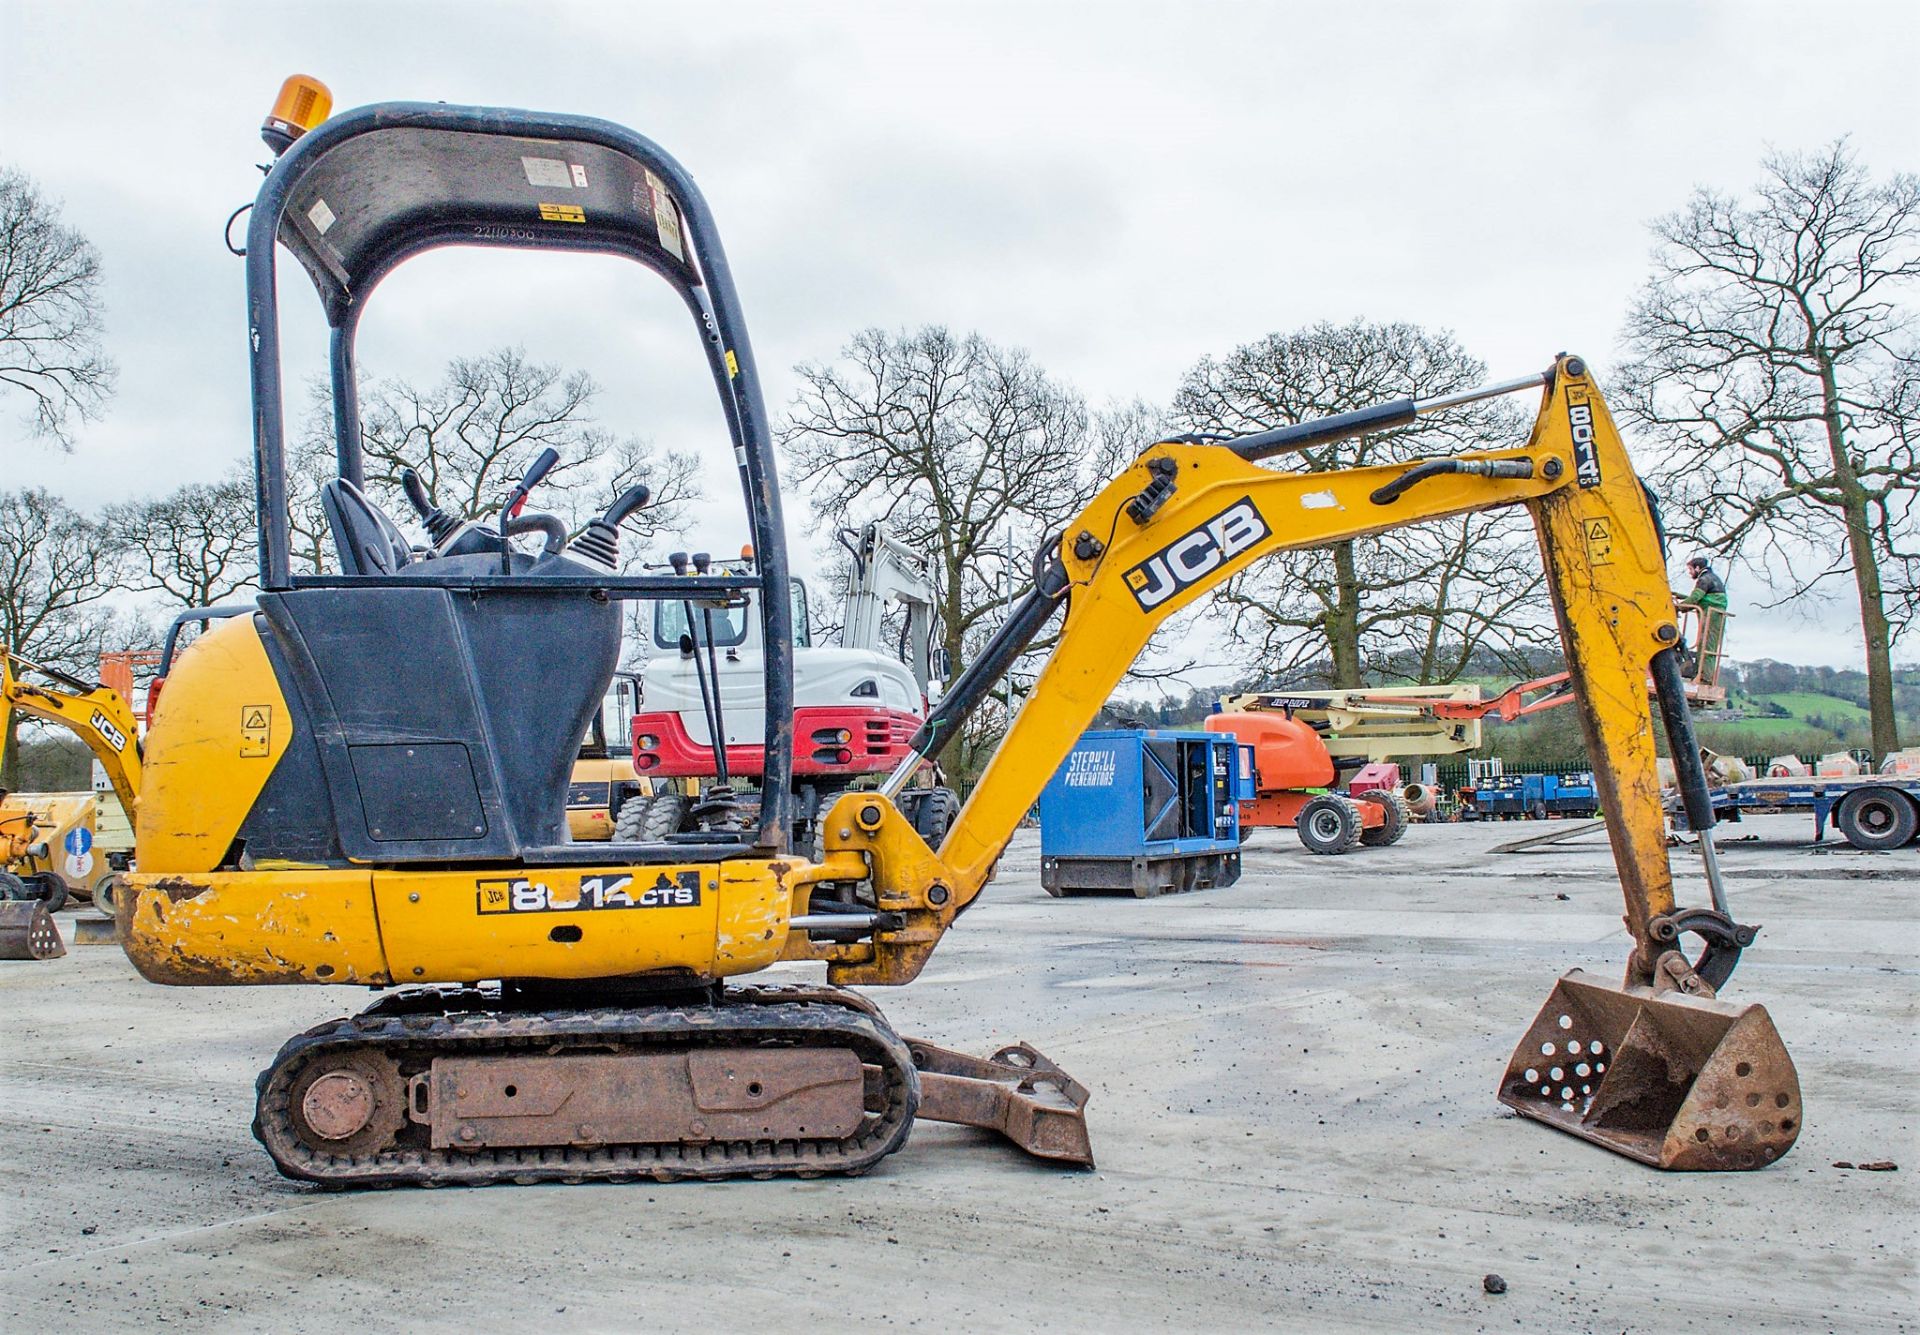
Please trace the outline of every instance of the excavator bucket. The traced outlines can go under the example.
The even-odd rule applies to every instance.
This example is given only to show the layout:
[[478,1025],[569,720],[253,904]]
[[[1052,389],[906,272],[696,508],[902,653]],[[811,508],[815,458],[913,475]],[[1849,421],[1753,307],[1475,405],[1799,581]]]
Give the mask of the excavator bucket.
[[1573,969],[1562,977],[1517,1049],[1501,1084],[1500,1101],[1526,1116],[1663,1170],[1745,1170],[1763,1167],[1786,1154],[1798,1137],[1803,1113],[1796,1069],[1764,1007],[1631,986],[1606,986]]
[[56,924],[43,903],[37,900],[0,901],[0,959],[27,960],[43,960],[61,957],[67,952]]

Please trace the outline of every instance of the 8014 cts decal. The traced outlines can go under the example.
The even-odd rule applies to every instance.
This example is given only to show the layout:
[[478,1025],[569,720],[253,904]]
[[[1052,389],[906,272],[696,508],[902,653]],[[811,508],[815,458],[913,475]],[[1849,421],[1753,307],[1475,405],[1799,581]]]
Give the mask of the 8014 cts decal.
[[526,878],[489,879],[476,881],[478,913],[485,914],[556,912],[613,909],[696,908],[701,902],[701,876],[696,870],[657,874],[651,885],[641,886],[631,874],[588,875],[580,877],[576,887],[556,886]]
[[1574,448],[1576,478],[1581,488],[1593,488],[1602,484],[1602,476],[1597,447],[1592,406],[1588,401],[1570,401],[1568,408],[1569,426]]
[[1142,610],[1151,609],[1184,590],[1229,560],[1270,535],[1271,530],[1249,496],[1244,497],[1125,572],[1124,580]]

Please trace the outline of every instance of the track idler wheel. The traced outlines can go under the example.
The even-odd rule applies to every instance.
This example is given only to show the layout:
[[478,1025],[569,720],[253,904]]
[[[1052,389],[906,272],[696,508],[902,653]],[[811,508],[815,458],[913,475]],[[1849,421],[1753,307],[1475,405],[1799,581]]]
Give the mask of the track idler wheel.
[[1765,1007],[1639,985],[1607,986],[1574,969],[1562,977],[1513,1055],[1500,1087],[1499,1101],[1523,1115],[1657,1168],[1681,1170],[1744,1170],[1764,1167],[1789,1152],[1801,1129],[1802,1109],[1797,1071]]
[[312,1150],[339,1155],[361,1155],[387,1146],[407,1122],[406,1105],[407,1089],[393,1060],[368,1052],[317,1057],[294,1078],[289,1100],[290,1119],[296,1136]]

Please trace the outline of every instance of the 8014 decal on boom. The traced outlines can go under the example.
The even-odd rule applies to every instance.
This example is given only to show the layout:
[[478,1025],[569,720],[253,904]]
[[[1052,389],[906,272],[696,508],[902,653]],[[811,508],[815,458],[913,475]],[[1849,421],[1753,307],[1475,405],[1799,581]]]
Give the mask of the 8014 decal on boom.
[[1150,610],[1206,576],[1224,563],[1269,536],[1271,530],[1249,496],[1243,498],[1125,572],[1125,583],[1142,610]]

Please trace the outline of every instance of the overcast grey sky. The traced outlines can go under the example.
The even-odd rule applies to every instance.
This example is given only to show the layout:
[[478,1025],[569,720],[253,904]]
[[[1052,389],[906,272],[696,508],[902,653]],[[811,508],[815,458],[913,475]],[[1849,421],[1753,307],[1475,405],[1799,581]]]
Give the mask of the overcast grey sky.
[[[0,158],[34,176],[102,250],[118,395],[66,459],[1,434],[9,481],[48,485],[83,505],[218,476],[248,450],[242,268],[221,246],[221,222],[257,188],[258,125],[282,77],[297,70],[325,79],[341,107],[397,98],[470,102],[599,115],[636,127],[679,157],[700,181],[726,236],[776,413],[792,390],[791,364],[830,356],[854,328],[942,322],[1022,346],[1090,397],[1163,400],[1198,356],[1320,319],[1402,319],[1451,330],[1500,377],[1540,368],[1561,348],[1582,352],[1605,373],[1629,298],[1646,273],[1648,220],[1679,205],[1696,183],[1743,190],[1768,148],[1812,148],[1845,133],[1875,173],[1920,167],[1920,4],[1894,3],[944,4],[122,4],[0,0]],[[585,367],[607,386],[605,420],[715,461],[711,489],[730,501],[719,415],[684,312],[656,279],[618,261],[445,252],[412,263],[384,285],[362,330],[367,370],[430,377],[452,355],[520,341],[537,357]],[[1854,618],[1845,602],[1742,617],[1734,656],[1855,665]],[[290,384],[322,368],[323,326],[296,266],[283,266]],[[727,551],[742,528],[729,508],[699,544]],[[790,498],[788,517],[800,546],[806,506]]]

